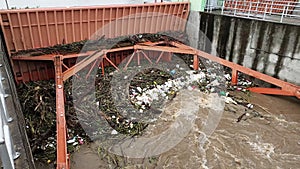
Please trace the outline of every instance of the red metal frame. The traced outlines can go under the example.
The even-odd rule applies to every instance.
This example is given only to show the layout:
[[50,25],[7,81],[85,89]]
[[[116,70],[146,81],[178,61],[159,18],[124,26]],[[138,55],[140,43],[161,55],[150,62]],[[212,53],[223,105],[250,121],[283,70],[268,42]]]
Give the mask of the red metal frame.
[[[165,42],[173,46],[157,46],[153,44],[147,43],[137,44],[133,46],[129,47],[118,48],[109,50],[104,50],[97,52],[83,60],[65,72],[63,74],[65,80],[76,73],[84,67],[88,65],[101,56],[108,52],[114,52],[131,49],[135,50],[125,67],[125,70],[135,54],[140,52],[143,53],[146,58],[148,58],[146,54],[142,50],[149,51],[158,51],[171,53],[175,53],[190,54],[194,56],[194,69],[198,69],[199,61],[198,57],[202,57],[221,64],[232,69],[232,82],[231,80],[232,85],[236,85],[238,81],[238,72],[241,72],[279,87],[278,89],[270,88],[261,88],[257,87],[253,88],[249,88],[249,90],[255,92],[265,94],[284,95],[291,96],[295,96],[300,99],[300,87],[296,85],[283,81],[262,73],[253,70],[242,66],[224,59],[217,57],[207,53],[177,42]],[[159,55],[157,62],[159,61],[160,57]],[[140,58],[138,56],[138,61]]]
[[[280,88],[261,88],[257,87],[253,88],[249,88],[249,90],[255,92],[265,94],[284,95],[291,96],[295,96],[300,99],[300,87],[296,85],[283,81],[262,73],[253,70],[242,66],[224,59],[214,56],[205,52],[201,51],[180,43],[172,41],[173,42],[157,43],[149,43],[151,42],[137,44],[132,46],[111,49],[96,51],[88,52],[93,54],[86,57],[78,63],[71,67],[62,73],[63,77],[63,82],[69,78],[74,75],[79,71],[89,65],[98,60],[100,60],[102,66],[105,59],[108,63],[117,69],[119,68],[107,57],[107,53],[119,52],[129,50],[134,50],[124,68],[125,70],[129,64],[133,59],[134,56],[137,55],[137,61],[139,65],[141,57],[140,53],[148,60],[151,65],[152,63],[149,57],[144,51],[157,51],[161,52],[156,61],[157,64],[165,52],[166,54],[174,53],[189,54],[194,56],[193,59],[194,61],[193,66],[195,70],[199,68],[199,56],[221,64],[232,69],[232,85],[236,85],[238,81],[238,71],[277,86]],[[23,60],[27,58],[29,61],[35,57],[27,57],[25,58],[19,58]],[[65,56],[61,56],[62,60],[71,56],[67,55]],[[165,44],[168,46],[156,46],[159,45]],[[77,55],[71,55],[75,57]],[[42,59],[46,59],[43,56]],[[50,56],[48,59],[52,59]],[[95,64],[92,65],[95,66]]]
[[[23,56],[17,53],[21,51],[53,46],[54,45],[67,44],[83,40],[96,38],[92,35],[100,36],[105,35],[105,38],[111,38],[128,35],[146,33],[152,33],[168,31],[184,31],[189,12],[190,2],[173,2],[171,3],[165,3],[145,4],[131,5],[75,7],[67,8],[47,8],[8,10],[4,10],[0,11],[0,23],[7,49],[9,53],[11,63],[17,83],[20,82],[26,82],[34,80],[46,80],[50,78],[54,78],[54,68],[52,64],[42,61],[51,60],[52,55],[59,55],[58,53],[54,54],[32,57]],[[64,56],[72,58],[81,56],[79,54]],[[158,24],[159,19],[165,21],[165,24]],[[48,77],[44,76],[37,76],[46,73]],[[26,62],[31,59],[33,62]],[[87,53],[81,55],[90,55]],[[147,24],[151,26],[143,26]]]
[[[20,60],[29,60],[27,61],[36,60],[53,60],[55,68],[56,89],[57,131],[57,168],[61,169],[64,168],[69,168],[68,158],[66,146],[66,122],[65,118],[64,105],[63,82],[81,70],[90,65],[91,65],[91,69],[97,65],[102,67],[102,73],[104,73],[105,60],[109,64],[118,69],[115,63],[108,58],[106,54],[111,53],[132,50],[134,51],[128,60],[124,68],[125,70],[132,60],[134,60],[133,57],[137,54],[137,62],[139,65],[141,57],[140,54],[152,64],[153,64],[150,59],[151,56],[149,55],[151,51],[159,52],[161,53],[151,53],[157,56],[155,64],[159,62],[163,56],[171,56],[171,53],[177,53],[193,55],[193,66],[196,71],[199,67],[199,57],[205,58],[223,65],[232,69],[232,84],[235,85],[238,81],[238,72],[241,72],[279,87],[278,89],[274,88],[261,88],[257,87],[253,88],[249,88],[249,90],[258,93],[280,95],[295,96],[300,100],[300,87],[253,70],[215,56],[180,43],[172,41],[166,42],[156,42],[152,43],[150,42],[142,43],[131,46],[111,49],[107,49],[99,51],[92,51],[82,54],[62,55],[58,56],[54,55],[47,55],[36,57],[19,57],[13,59]],[[62,62],[66,59],[75,58],[84,57],[81,61],[70,67],[67,66]],[[166,46],[160,46],[164,44]],[[64,66],[65,70],[62,70]]]
[[55,72],[56,78],[55,76],[56,84],[56,117],[57,137],[57,168],[60,169],[68,169],[69,167],[69,161],[67,153],[67,142],[66,137],[67,133],[66,126],[64,98],[64,86],[63,81],[62,64],[62,60],[61,56],[54,56],[53,59],[55,67]]

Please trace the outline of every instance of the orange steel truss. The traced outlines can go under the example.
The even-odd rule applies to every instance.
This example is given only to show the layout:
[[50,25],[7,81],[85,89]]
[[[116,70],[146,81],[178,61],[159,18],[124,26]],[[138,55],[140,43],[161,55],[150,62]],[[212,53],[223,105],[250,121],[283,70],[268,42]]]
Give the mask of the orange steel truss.
[[[85,53],[66,55],[49,55],[25,57],[26,56],[14,58],[18,60],[37,60],[46,61],[44,60],[54,61],[56,85],[56,101],[57,123],[57,168],[61,169],[64,168],[69,168],[69,162],[66,145],[66,124],[64,104],[63,82],[75,75],[81,70],[89,66],[91,70],[96,66],[104,67],[104,60],[117,70],[119,69],[114,62],[110,60],[107,56],[108,53],[132,50],[134,51],[130,56],[124,68],[125,70],[136,55],[137,59],[137,63],[139,64],[142,55],[151,64],[155,64],[161,60],[163,56],[167,56],[171,58],[171,53],[176,53],[193,55],[193,68],[198,71],[199,65],[199,57],[211,60],[232,69],[232,85],[236,85],[238,81],[238,72],[241,72],[279,87],[280,88],[258,88],[260,87],[249,88],[249,90],[257,93],[278,95],[295,96],[300,100],[300,86],[295,85],[272,77],[245,67],[210,54],[193,48],[175,41],[161,41],[159,42],[149,42],[141,43],[131,46],[111,49],[107,49],[96,51],[90,51]],[[82,60],[71,67],[66,66],[63,62],[64,59],[73,58],[77,58],[80,57],[84,57]],[[147,53],[152,51],[157,52],[157,60],[153,63],[149,58]],[[102,73],[105,74],[104,69],[102,69]]]
[[56,88],[56,118],[57,138],[57,168],[61,169],[65,169],[69,168],[69,161],[67,153],[67,142],[66,137],[67,133],[66,128],[65,109],[64,104],[64,87],[63,82],[62,65],[62,61],[61,56],[54,56],[53,59],[55,68],[55,72],[56,78],[55,76]]

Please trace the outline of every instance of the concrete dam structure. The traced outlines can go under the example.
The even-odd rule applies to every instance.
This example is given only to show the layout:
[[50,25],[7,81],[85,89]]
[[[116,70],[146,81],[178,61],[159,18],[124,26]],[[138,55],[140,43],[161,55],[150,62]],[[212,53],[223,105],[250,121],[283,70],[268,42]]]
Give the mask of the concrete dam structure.
[[299,74],[300,70],[299,66],[300,62],[300,31],[299,26],[292,23],[286,24],[242,18],[227,16],[211,13],[199,13],[199,22],[200,30],[208,37],[216,51],[218,56],[252,69],[295,84],[300,84]]

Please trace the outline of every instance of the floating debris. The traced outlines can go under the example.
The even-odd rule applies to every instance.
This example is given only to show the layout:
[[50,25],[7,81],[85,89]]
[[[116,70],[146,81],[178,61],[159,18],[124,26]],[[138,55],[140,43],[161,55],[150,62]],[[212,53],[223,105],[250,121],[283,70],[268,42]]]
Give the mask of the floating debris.
[[[19,98],[22,108],[25,119],[26,125],[26,131],[29,138],[30,145],[34,156],[36,160],[43,161],[47,163],[55,162],[56,158],[56,124],[55,89],[54,80],[48,81],[42,81],[32,82],[25,84],[20,84],[17,88]],[[72,109],[73,103],[67,100],[66,105],[66,112],[68,132],[68,138],[77,138],[76,142],[79,144],[83,144],[84,142],[82,137],[79,137],[79,135],[86,137],[84,132],[78,123],[74,110]],[[75,148],[76,144],[72,145],[68,145],[68,149],[71,153]],[[66,91],[71,90],[67,88],[71,88],[70,83],[66,82],[65,85]],[[66,93],[66,98],[70,98],[70,93]],[[72,139],[68,139],[68,143],[70,143]]]
[[51,54],[59,54],[63,55],[77,53],[81,52],[92,51],[110,48],[116,48],[130,46],[139,43],[151,41],[151,42],[164,41],[179,41],[183,43],[187,43],[188,41],[187,35],[181,31],[168,31],[166,32],[161,32],[154,34],[140,34],[124,36],[120,36],[116,38],[105,38],[105,35],[101,36],[94,40],[84,40],[76,42],[69,44],[60,44],[45,48],[32,49],[23,51],[19,51],[11,55],[14,56],[23,55],[30,56],[37,56]]
[[111,134],[114,135],[118,134],[119,133],[115,130],[112,130]]
[[237,122],[241,122],[242,120],[245,121],[247,120],[255,117],[263,118],[265,117],[258,112],[253,110],[251,111],[247,111],[238,117]]

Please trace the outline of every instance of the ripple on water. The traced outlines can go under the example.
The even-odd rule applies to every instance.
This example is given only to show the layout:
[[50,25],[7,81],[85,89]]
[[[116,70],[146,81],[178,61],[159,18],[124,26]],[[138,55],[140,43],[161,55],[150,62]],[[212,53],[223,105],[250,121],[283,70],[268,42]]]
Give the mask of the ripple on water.
[[[298,169],[300,165],[300,124],[296,122],[291,122],[283,116],[272,114],[267,111],[260,111],[261,117],[247,117],[246,121],[244,119],[239,122],[236,121],[242,114],[246,113],[245,107],[238,105],[227,104],[219,122],[217,116],[215,121],[209,122],[205,120],[209,117],[214,117],[209,115],[209,105],[213,105],[209,96],[193,91],[193,96],[196,101],[199,96],[200,109],[179,121],[177,129],[191,122],[189,133],[183,134],[178,131],[178,136],[184,136],[179,143],[167,151],[155,157],[155,161],[151,165],[147,164],[147,160],[142,159],[140,164],[134,166],[143,166],[143,168],[188,169],[197,169],[201,168],[206,169],[210,168],[223,169],[247,168],[252,169],[289,168],[294,169]],[[182,105],[186,99],[180,99],[181,95],[179,93],[176,98],[167,106],[165,110],[157,120],[146,129],[143,137],[151,137],[159,134],[167,130],[179,118],[184,117],[184,112],[178,113]],[[218,125],[213,134],[211,130],[205,130],[205,125]],[[129,159],[124,160],[129,163]],[[128,167],[131,168],[138,168],[136,167]],[[195,119],[190,117],[196,117]]]
[[[250,118],[237,124],[236,119],[247,110],[242,106],[236,105],[226,105],[226,107],[232,107],[226,109],[218,126],[214,133],[210,136],[204,146],[199,146],[198,142],[203,130],[203,125],[208,124],[199,118],[207,117],[208,113],[201,113],[197,114],[198,117],[193,128],[183,141],[171,150],[161,155],[159,159],[159,166],[163,168],[249,168],[299,168],[300,164],[300,124],[296,122],[291,122],[285,119],[284,116],[276,115],[262,112],[264,118]],[[204,97],[201,102],[206,104],[204,105],[209,105]],[[236,113],[229,111],[234,109]],[[203,107],[202,111],[206,109]]]

